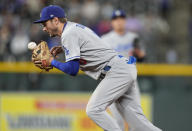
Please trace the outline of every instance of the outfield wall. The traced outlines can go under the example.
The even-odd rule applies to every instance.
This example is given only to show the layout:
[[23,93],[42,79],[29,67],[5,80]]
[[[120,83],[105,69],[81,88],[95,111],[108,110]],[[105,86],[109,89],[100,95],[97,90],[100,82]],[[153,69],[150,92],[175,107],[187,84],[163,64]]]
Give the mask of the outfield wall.
[[[0,127],[1,131],[86,131],[103,131],[90,120],[85,113],[86,105],[91,93],[0,93]],[[144,112],[147,118],[151,120],[152,116],[152,97],[146,94],[141,96],[141,101]]]
[[[192,106],[192,65],[177,65],[155,64],[137,64],[138,72],[138,81],[140,89],[142,94],[147,94],[150,98],[151,103],[149,107],[149,115],[152,122],[159,127],[166,131],[191,131],[192,129],[191,123],[192,119],[192,112],[191,114]],[[87,96],[97,87],[98,82],[92,79],[80,72],[77,77],[73,77],[66,75],[58,70],[54,70],[49,73],[43,72],[39,72],[41,71],[30,63],[0,63],[0,98],[2,98],[6,101],[2,102],[1,100],[1,105],[5,104],[7,108],[3,109],[1,115],[1,124],[3,118],[4,124],[1,125],[1,129],[4,128],[10,128],[8,124],[8,118],[13,123],[19,119],[26,119],[25,117],[20,117],[12,112],[18,104],[14,105],[14,100],[21,99],[25,103],[31,103],[32,106],[34,102],[27,102],[27,99],[23,98],[37,99],[38,94],[44,94],[46,97],[50,95],[50,99],[54,100],[56,95],[54,94],[59,92],[59,96],[62,95],[61,100],[65,99],[67,94],[75,93],[78,97],[80,92],[86,93],[84,92],[88,92]],[[7,115],[10,107],[13,115]],[[36,117],[29,116],[27,119],[31,119],[36,119]],[[8,98],[12,99],[12,103],[7,102]],[[47,117],[41,116],[40,119],[49,119]],[[30,111],[31,110],[36,107],[31,107]],[[33,114],[39,114],[37,111]],[[23,94],[20,92],[26,92]],[[78,128],[79,130],[82,128]]]

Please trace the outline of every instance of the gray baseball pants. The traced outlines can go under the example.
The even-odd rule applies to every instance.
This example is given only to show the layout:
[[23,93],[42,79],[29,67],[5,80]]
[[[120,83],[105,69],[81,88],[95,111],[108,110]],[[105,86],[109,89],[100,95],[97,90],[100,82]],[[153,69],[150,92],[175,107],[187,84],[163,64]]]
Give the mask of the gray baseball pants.
[[[125,120],[124,116],[122,116],[120,112],[116,103],[115,101],[114,103],[113,103],[108,107],[113,117],[113,118],[117,120],[118,124],[122,131],[125,131]],[[136,102],[138,106],[136,107],[139,107],[140,101],[140,93],[138,83],[136,80],[135,87],[136,88],[133,88],[134,92],[134,96],[133,98],[135,99],[135,103]],[[131,130],[129,127],[129,131]],[[137,110],[136,108],[135,110]]]
[[143,114],[140,104],[140,103],[137,102],[138,100],[135,89],[135,85],[137,76],[137,72],[136,67],[134,64],[127,64],[126,60],[124,58],[120,58],[116,56],[107,64],[112,67],[111,68],[107,73],[105,77],[99,84],[93,93],[87,105],[86,112],[89,117],[99,126],[106,131],[122,131],[116,119],[115,119],[110,115],[106,112],[107,107],[114,103],[116,107],[122,116],[124,116],[125,120],[126,120],[130,127],[131,131],[161,131],[160,129],[156,127],[146,119],[146,118]]

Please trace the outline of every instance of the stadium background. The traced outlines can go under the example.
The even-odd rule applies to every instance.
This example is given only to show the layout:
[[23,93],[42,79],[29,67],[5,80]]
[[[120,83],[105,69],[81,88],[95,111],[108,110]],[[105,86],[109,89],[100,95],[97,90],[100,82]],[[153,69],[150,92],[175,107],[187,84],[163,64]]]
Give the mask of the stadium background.
[[142,40],[143,47],[146,52],[145,64],[137,64],[138,70],[138,79],[140,88],[142,95],[142,105],[147,116],[154,124],[166,131],[188,131],[192,130],[191,122],[192,120],[192,65],[192,7],[192,3],[188,0],[104,0],[106,1],[98,0],[0,0],[0,95],[0,131],[51,131],[59,131],[63,130],[70,131],[79,131],[84,130],[97,131],[101,130],[87,118],[85,114],[85,107],[90,94],[96,86],[97,82],[86,76],[81,71],[79,76],[75,77],[68,76],[56,70],[51,71],[51,73],[39,73],[39,70],[30,63],[30,51],[27,50],[27,42],[32,41],[38,42],[45,39],[49,44],[50,48],[59,43],[59,38],[50,39],[46,34],[41,31],[41,27],[32,24],[33,21],[39,18],[39,13],[42,7],[51,4],[57,4],[63,7],[66,11],[68,20],[78,22],[87,26],[94,30],[100,36],[110,30],[110,16],[113,9],[120,8],[125,10],[127,14],[127,29],[138,33]]

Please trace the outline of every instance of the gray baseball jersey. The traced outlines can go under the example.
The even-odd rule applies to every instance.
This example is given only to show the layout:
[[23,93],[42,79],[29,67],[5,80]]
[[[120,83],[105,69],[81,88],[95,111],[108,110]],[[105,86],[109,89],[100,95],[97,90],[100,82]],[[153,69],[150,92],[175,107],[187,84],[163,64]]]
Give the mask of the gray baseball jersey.
[[131,56],[133,55],[133,51],[134,47],[133,48],[134,41],[137,37],[138,39],[138,35],[134,33],[130,32],[126,32],[124,35],[120,35],[115,32],[116,31],[112,31],[102,36],[102,39],[106,42],[104,43],[108,45],[107,46],[113,49],[122,55],[126,57]]
[[129,62],[126,58],[118,55],[113,49],[109,48],[104,44],[103,40],[98,37],[95,33],[88,28],[82,25],[76,23],[68,22],[64,29],[61,39],[62,45],[65,52],[66,58],[66,62],[72,60],[76,59],[80,59],[80,69],[84,71],[88,75],[94,78],[94,79],[98,79],[102,69],[107,66],[112,68],[110,68],[103,79],[99,84],[93,93],[87,105],[86,110],[87,115],[99,126],[106,131],[122,131],[118,124],[116,120],[109,115],[106,111],[106,108],[113,103],[116,103],[120,111],[125,117],[126,121],[130,124],[132,131],[161,131],[151,124],[144,116],[140,106],[135,98],[135,83],[137,75],[137,72],[135,64],[128,64]]
[[66,62],[75,59],[80,59],[80,69],[86,73],[88,75],[97,80],[100,74],[100,70],[114,57],[118,54],[113,50],[112,49],[107,47],[103,42],[93,31],[86,27],[82,25],[68,21],[66,27],[65,27],[61,37],[62,45],[63,49],[65,50]]

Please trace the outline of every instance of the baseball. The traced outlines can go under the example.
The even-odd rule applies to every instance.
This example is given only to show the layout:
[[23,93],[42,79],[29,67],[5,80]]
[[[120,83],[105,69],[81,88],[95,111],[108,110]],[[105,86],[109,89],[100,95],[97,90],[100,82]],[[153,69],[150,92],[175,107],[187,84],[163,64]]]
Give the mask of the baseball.
[[28,49],[31,50],[32,50],[38,45],[34,42],[29,42],[28,45]]

